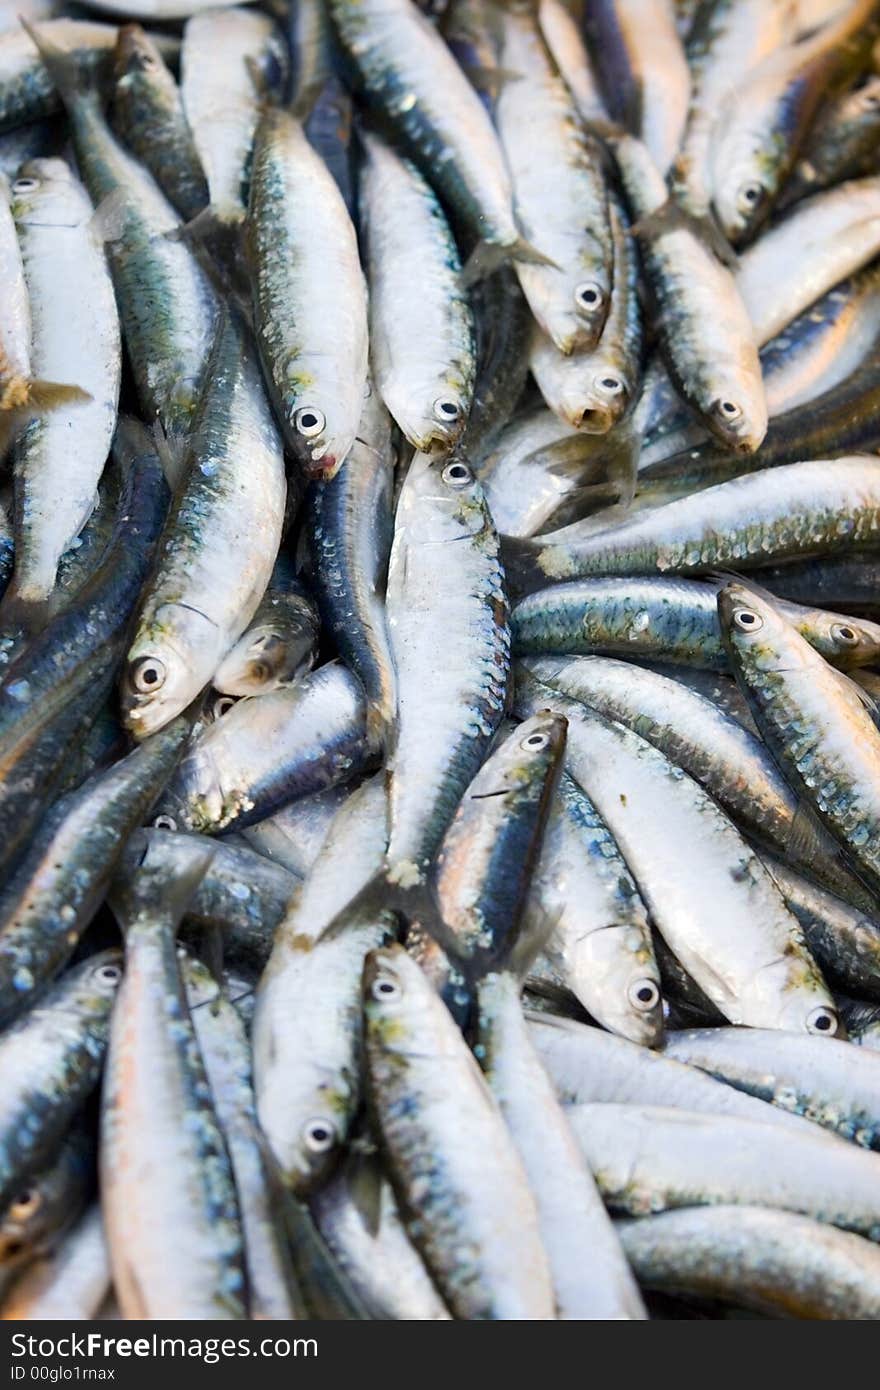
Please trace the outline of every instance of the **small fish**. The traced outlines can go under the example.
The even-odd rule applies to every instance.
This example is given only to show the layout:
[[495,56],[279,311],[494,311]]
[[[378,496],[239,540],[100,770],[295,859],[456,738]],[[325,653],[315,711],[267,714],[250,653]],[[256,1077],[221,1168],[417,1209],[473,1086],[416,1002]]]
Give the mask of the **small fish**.
[[254,319],[266,380],[289,447],[309,477],[329,479],[337,473],[355,441],[367,380],[368,334],[366,292],[353,225],[331,174],[310,145],[300,124],[285,111],[269,109],[264,113],[255,137],[247,225],[248,256],[252,271]]
[[123,1317],[245,1318],[246,1299],[243,1241],[232,1165],[187,1002],[174,939],[175,928],[209,860],[205,855],[183,879],[163,880],[154,870],[139,871],[112,904],[125,936],[126,973],[113,1018],[102,1097],[100,1170],[102,1204],[115,1290]]
[[[410,1237],[419,1250],[453,1315],[465,1319],[554,1319],[555,1303],[547,1257],[541,1241],[538,1212],[522,1163],[496,1103],[456,1025],[418,965],[399,946],[372,952],[367,958],[363,983],[369,1101]],[[467,1145],[459,1141],[463,1132],[470,1136]]]
[[[398,502],[388,579],[387,610],[392,654],[397,674],[397,720],[391,751],[388,871],[390,881],[406,888],[424,882],[428,868],[467,785],[480,766],[504,711],[509,660],[508,616],[498,542],[482,489],[467,464],[456,458],[442,464],[417,453],[410,466]],[[437,631],[448,636],[443,663],[437,668]]]
[[122,361],[119,322],[111,279],[102,247],[95,242],[91,225],[93,210],[87,193],[63,159],[36,160],[24,165],[12,187],[12,211],[20,242],[32,322],[31,369],[39,378],[71,383],[69,404],[39,415],[28,424],[17,442],[15,462],[15,567],[8,595],[24,610],[47,599],[54,586],[60,557],[77,537],[95,505],[97,489],[115,430]]
[[384,602],[384,593],[393,527],[393,484],[394,456],[390,419],[375,387],[371,386],[364,403],[357,436],[348,457],[333,480],[312,483],[306,499],[308,542],[313,561],[315,594],[323,623],[333,637],[343,659],[362,682],[367,699],[367,724],[370,740],[382,746],[392,726],[396,708],[395,674]]
[[114,129],[128,147],[141,158],[182,218],[191,221],[205,208],[209,200],[208,185],[186,116],[180,90],[152,37],[138,24],[128,24],[120,28],[115,50],[112,120]]
[[0,1109],[0,1204],[8,1203],[28,1177],[51,1158],[100,1078],[108,1036],[111,1009],[122,977],[121,954],[116,949],[97,953],[65,973],[36,1006],[4,1032],[0,1041],[0,1055],[9,1083],[4,1089]]
[[374,135],[364,134],[365,157],[361,173],[361,205],[368,251],[367,270],[370,292],[370,339],[374,382],[392,417],[413,447],[423,452],[448,452],[459,440],[471,409],[475,367],[473,318],[466,294],[460,284],[460,263],[454,239],[436,195],[415,166]]
[[286,494],[282,444],[264,393],[255,354],[239,321],[226,314],[220,324],[209,368],[209,385],[203,396],[189,450],[187,470],[174,499],[160,544],[155,569],[140,606],[123,682],[123,714],[127,727],[139,739],[158,729],[183,710],[211,680],[223,660],[250,623],[265,592],[281,540]]
[[822,1320],[876,1319],[880,1308],[880,1261],[875,1247],[869,1241],[806,1217],[766,1208],[721,1205],[665,1212],[615,1223],[623,1248],[637,1278],[644,1287],[718,1299],[754,1309],[757,1313]]

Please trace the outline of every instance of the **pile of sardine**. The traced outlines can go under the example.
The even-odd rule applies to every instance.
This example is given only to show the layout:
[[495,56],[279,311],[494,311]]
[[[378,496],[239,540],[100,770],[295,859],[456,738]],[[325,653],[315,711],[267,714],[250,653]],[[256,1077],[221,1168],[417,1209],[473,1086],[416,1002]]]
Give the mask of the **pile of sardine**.
[[880,0],[294,0],[209,8],[194,0],[92,0],[69,15],[53,0],[1,0],[0,32],[0,1315],[5,1318],[408,1319],[880,1318]]

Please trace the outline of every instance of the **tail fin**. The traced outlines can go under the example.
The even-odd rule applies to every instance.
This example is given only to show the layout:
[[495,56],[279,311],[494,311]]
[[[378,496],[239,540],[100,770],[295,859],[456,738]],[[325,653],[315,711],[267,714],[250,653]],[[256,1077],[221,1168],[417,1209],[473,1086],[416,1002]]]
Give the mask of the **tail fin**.
[[62,47],[38,26],[32,24],[20,15],[20,23],[36,47],[65,106],[69,110],[84,100],[100,105],[101,99],[96,77],[89,71],[88,67],[79,62],[76,53]]
[[501,536],[501,551],[508,591],[512,598],[518,598],[544,587],[550,582],[541,565],[540,558],[543,547],[539,539]]
[[519,238],[515,241],[504,245],[483,240],[479,242],[469,257],[461,273],[461,284],[466,288],[479,280],[486,278],[511,261],[546,266],[556,269],[560,268],[557,263],[545,255],[523,238]]
[[26,377],[14,371],[6,353],[0,345],[0,413],[46,413],[65,404],[83,403],[92,400],[91,395],[78,386],[63,384]]

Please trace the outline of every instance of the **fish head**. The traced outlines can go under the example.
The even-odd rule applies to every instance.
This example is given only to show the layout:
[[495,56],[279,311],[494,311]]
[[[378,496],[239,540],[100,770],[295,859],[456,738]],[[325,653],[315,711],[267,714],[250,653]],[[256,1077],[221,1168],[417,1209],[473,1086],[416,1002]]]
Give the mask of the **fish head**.
[[288,414],[289,440],[307,478],[314,481],[329,481],[335,476],[348,454],[354,441],[354,432],[333,431],[332,422],[327,413],[321,406],[314,402],[298,404]]
[[60,158],[31,159],[22,166],[11,188],[11,206],[15,221],[21,225],[37,224],[45,226],[74,226],[89,221],[92,216],[92,208],[87,196],[66,161]]
[[715,436],[732,452],[750,454],[758,450],[766,435],[768,426],[768,411],[763,382],[758,366],[754,372],[748,369],[752,364],[743,364],[744,370],[725,372],[722,379],[713,379],[709,385],[706,421]]
[[114,56],[114,75],[117,86],[129,86],[138,79],[142,73],[147,80],[163,71],[164,65],[153,41],[139,24],[126,24],[119,28]]
[[411,461],[400,495],[398,516],[408,532],[420,543],[437,543],[478,536],[492,526],[482,487],[466,459],[457,455],[445,459],[424,453],[416,453]]
[[880,660],[880,625],[869,620],[832,613],[818,612],[814,619],[821,624],[823,638],[829,655],[838,668],[843,669],[874,665]]
[[722,638],[736,666],[757,671],[772,671],[779,668],[792,669],[801,657],[802,663],[815,657],[813,650],[788,619],[768,599],[737,580],[726,585],[717,594],[717,605]]
[[157,731],[188,707],[213,676],[219,657],[220,635],[216,626],[197,610],[178,604],[167,604],[159,607],[150,620],[142,623],[128,654],[121,684],[121,705],[125,726],[138,741]]
[[[413,1051],[426,1020],[424,1011],[437,1007],[445,1011],[421,965],[401,945],[393,944],[370,951],[365,959],[362,981],[362,990],[367,1034],[378,1041],[383,1052],[404,1055]],[[442,1050],[442,1041],[438,1043],[432,1029],[433,1042]]]
[[454,383],[447,381],[429,386],[424,399],[414,399],[411,387],[391,381],[384,385],[384,396],[391,414],[406,438],[419,451],[425,453],[447,453],[453,449],[463,433],[468,413],[467,393]]

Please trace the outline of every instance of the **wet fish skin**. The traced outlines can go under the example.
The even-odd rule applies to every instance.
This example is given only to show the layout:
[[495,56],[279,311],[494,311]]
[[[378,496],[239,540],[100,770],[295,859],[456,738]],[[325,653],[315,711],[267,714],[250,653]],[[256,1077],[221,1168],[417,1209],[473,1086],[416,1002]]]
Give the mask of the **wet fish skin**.
[[[832,998],[773,880],[735,826],[698,784],[645,739],[524,673],[517,684],[516,709],[522,715],[547,707],[569,718],[568,768],[602,817],[631,868],[654,923],[690,975],[731,1022],[834,1035],[838,1025]],[[678,857],[673,868],[671,854],[674,843],[689,843],[693,852],[686,863]],[[695,910],[705,894],[712,903],[712,912]]]
[[94,1181],[94,1145],[92,1139],[75,1125],[47,1163],[24,1179],[20,1188],[0,1214],[0,1276],[5,1286],[36,1259],[43,1258],[55,1248],[67,1230],[79,1217],[89,1197]]
[[128,24],[120,28],[115,51],[112,115],[113,128],[123,141],[147,166],[182,218],[189,221],[205,208],[209,200],[207,181],[187,121],[179,88],[150,35],[138,24]]
[[186,998],[174,936],[177,924],[209,860],[207,855],[185,877],[164,881],[159,871],[140,869],[114,899],[113,908],[125,936],[126,973],[113,1016],[103,1091],[100,1145],[100,1189],[114,1285],[123,1317],[160,1315],[239,1320],[245,1316],[246,1293],[241,1226],[231,1163]]
[[248,627],[218,667],[213,679],[214,688],[226,694],[241,697],[265,694],[290,684],[311,669],[316,659],[319,634],[319,621],[316,607],[304,586],[290,576],[283,581],[277,567]]
[[101,902],[128,834],[143,818],[160,793],[189,735],[189,721],[183,718],[156,739],[93,778],[54,807],[31,842],[21,864],[0,898],[0,1026],[5,1027],[27,1009],[65,965]]
[[798,1114],[865,1148],[880,1148],[880,1064],[869,1052],[853,1054],[846,1041],[813,1039],[796,1035],[782,1037],[760,1030],[742,1031],[724,1027],[668,1033],[664,1045],[664,1052],[750,1094]]
[[268,388],[287,443],[308,478],[331,479],[344,462],[355,440],[367,382],[368,338],[366,291],[353,225],[333,177],[308,141],[299,123],[285,111],[269,108],[263,115],[255,137],[246,232],[256,334]]
[[[529,1177],[535,1197],[542,1240],[547,1251],[558,1319],[641,1319],[647,1316],[637,1287],[551,1081],[533,1047],[520,998],[520,981],[511,970],[486,973],[477,986],[478,1014],[475,1051]],[[585,1268],[583,1252],[590,1249],[589,1268]]]
[[[416,167],[373,134],[362,135],[365,153],[360,182],[361,205],[368,251],[367,270],[370,292],[370,341],[374,383],[396,423],[413,447],[424,452],[449,452],[459,440],[470,413],[475,371],[473,316],[460,279],[460,260],[454,239],[436,195]],[[419,282],[418,304],[412,299],[412,285]]]
[[812,882],[778,859],[765,858],[765,862],[790,908],[798,918],[812,952],[830,982],[860,995],[880,999],[880,924],[874,918],[874,898],[858,879],[854,886],[862,891],[858,896],[843,885],[830,885],[831,891]]
[[380,870],[387,842],[385,785],[382,773],[363,783],[341,806],[308,878],[276,932],[271,957],[259,984],[253,1034],[255,1085],[260,1122],[286,1184],[302,1198],[318,1190],[340,1158],[362,1099],[361,1080],[362,1025],[360,991],[365,955],[393,937],[397,923],[392,912],[347,907]]
[[180,93],[193,144],[205,176],[212,215],[223,227],[242,223],[247,205],[247,177],[262,106],[275,100],[286,86],[288,63],[287,45],[273,19],[255,8],[240,6],[202,8],[187,19],[183,32],[180,67]]
[[24,1179],[49,1158],[100,1078],[108,1036],[111,1007],[122,977],[121,953],[116,949],[98,953],[65,973],[36,1006],[5,1031],[0,1042],[0,1054],[12,1083],[4,1091],[0,1123],[0,1202],[8,1202]]
[[344,660],[363,684],[367,700],[367,732],[378,747],[388,736],[396,709],[395,675],[383,598],[393,529],[392,501],[394,457],[389,418],[375,387],[371,387],[363,408],[358,435],[348,457],[333,480],[311,484],[305,504],[310,549],[313,561],[315,594],[323,624],[332,635]]
[[502,83],[495,105],[495,122],[512,181],[516,214],[525,237],[548,257],[553,265],[516,264],[520,284],[542,333],[564,354],[596,347],[607,321],[615,271],[613,242],[602,156],[598,143],[586,135],[570,94],[544,43],[535,6],[513,6],[502,12],[499,60],[504,71],[519,73],[518,79]]
[[[514,652],[518,655],[594,653],[691,665],[704,670],[729,671],[717,619],[717,591],[723,580],[699,581],[681,578],[611,578],[571,581],[533,592],[514,606],[511,619]],[[841,670],[874,663],[880,654],[880,627],[869,621],[775,599],[780,611],[825,658]]]
[[880,137],[880,79],[874,74],[854,89],[827,104],[801,149],[798,161],[781,194],[779,206],[784,207],[811,193],[844,180],[869,174]]
[[[474,1059],[456,1025],[417,964],[398,946],[371,953],[366,962],[363,983],[369,1101],[410,1237],[418,1247],[453,1316],[469,1319],[555,1318],[554,1300],[547,1261],[540,1239],[537,1211],[523,1168],[499,1112]],[[458,1143],[458,1130],[472,1136],[468,1146]]]
[[211,680],[221,662],[249,624],[267,588],[281,539],[287,493],[282,444],[264,393],[256,359],[243,325],[227,313],[220,324],[209,364],[209,383],[202,398],[188,452],[187,470],[173,501],[159,546],[153,573],[140,603],[122,685],[123,718],[127,727],[137,739],[156,731],[183,710]]
[[124,338],[141,407],[150,422],[158,419],[177,465],[197,409],[219,307],[212,286],[189,247],[177,236],[182,222],[147,170],[116,140],[105,119],[99,89],[84,81],[71,56],[42,30],[32,32],[65,105],[81,175],[96,208],[103,204],[101,220]]
[[[720,1205],[765,1206],[806,1215],[876,1241],[878,1237],[877,1209],[872,1180],[877,1168],[874,1155],[832,1138],[814,1125],[815,1135],[785,1133],[775,1126],[739,1118],[702,1115],[652,1105],[633,1107],[615,1105],[574,1107],[569,1116],[607,1204],[615,1211],[636,1216],[684,1206]],[[637,1151],[638,1143],[649,1143],[651,1147]]]
[[709,1075],[665,1055],[580,1021],[531,1010],[527,1014],[534,1044],[565,1107],[611,1103],[632,1106],[655,1105],[711,1116],[741,1118],[782,1129],[794,1138],[794,1131],[812,1140],[817,1137],[835,1145],[840,1144],[809,1121],[712,1079]]
[[834,461],[812,460],[749,473],[650,510],[597,533],[594,528],[573,526],[539,538],[507,542],[504,548],[507,578],[515,592],[529,591],[544,581],[599,575],[669,573],[695,574],[731,567],[747,569],[784,559],[845,552],[872,543],[880,523],[877,506],[880,474],[876,459],[867,454],[848,456]]
[[15,1282],[0,1307],[0,1316],[5,1320],[80,1320],[95,1317],[110,1287],[110,1274],[99,1204],[95,1202],[65,1236],[57,1249],[31,1264]]
[[[424,882],[427,870],[468,782],[480,766],[504,712],[509,661],[508,615],[498,540],[481,487],[465,462],[456,458],[444,464],[416,454],[407,475],[398,502],[388,576],[387,609],[392,655],[397,673],[397,723],[391,749],[389,879],[404,888]],[[435,633],[440,626],[451,637],[442,671],[436,669]]]
[[8,597],[21,605],[41,604],[53,590],[60,557],[76,538],[93,509],[99,483],[115,429],[122,363],[119,322],[112,284],[102,248],[95,244],[91,224],[93,209],[87,193],[63,159],[34,160],[24,165],[12,187],[12,211],[19,239],[31,310],[31,372],[41,379],[75,386],[74,399],[30,420],[17,440],[15,463],[15,567]]
[[[399,1320],[449,1320],[450,1316],[422,1262],[405,1231],[391,1187],[382,1174],[376,1159],[364,1157],[336,1174],[315,1194],[311,1205],[320,1230],[336,1258],[368,1305],[377,1309],[377,1316]],[[357,1187],[363,1180],[363,1165],[371,1165],[373,1181],[379,1186],[379,1227],[373,1231],[359,1204]]]
[[513,949],[556,786],[560,775],[565,746],[566,720],[556,714],[538,713],[522,723],[492,751],[466,789],[454,817],[443,838],[431,874],[431,888],[443,923],[443,945],[468,976],[479,975],[507,957]]
[[717,1298],[775,1316],[830,1320],[876,1319],[880,1301],[880,1266],[875,1248],[863,1238],[794,1214],[762,1208],[716,1206],[673,1211],[616,1222],[616,1230],[641,1285],[657,1289],[687,1290],[699,1297]]
[[880,880],[876,846],[877,817],[880,812],[880,734],[857,686],[835,674],[770,605],[742,584],[731,583],[718,593],[719,621],[736,676],[749,700],[763,736],[793,787],[815,811],[843,846],[857,872],[875,893]]
[[543,923],[553,924],[543,955],[586,1010],[606,1028],[650,1048],[662,1037],[663,1021],[660,982],[646,909],[620,850],[595,808],[569,774],[564,771],[549,815],[540,857],[531,881],[525,915],[526,931],[533,932]]
[[[40,120],[57,112],[61,104],[52,79],[32,40],[17,24],[0,37],[0,129],[11,131],[28,122]],[[85,72],[106,73],[110,71],[117,30],[113,24],[62,18],[51,19],[39,16],[41,28],[46,35],[76,54],[77,65]]]
[[207,967],[187,953],[181,963],[189,1010],[217,1115],[229,1153],[242,1227],[249,1315],[252,1320],[284,1320],[296,1318],[302,1300],[282,1224],[275,1212],[264,1163],[253,1090],[250,1049],[243,1022]]

